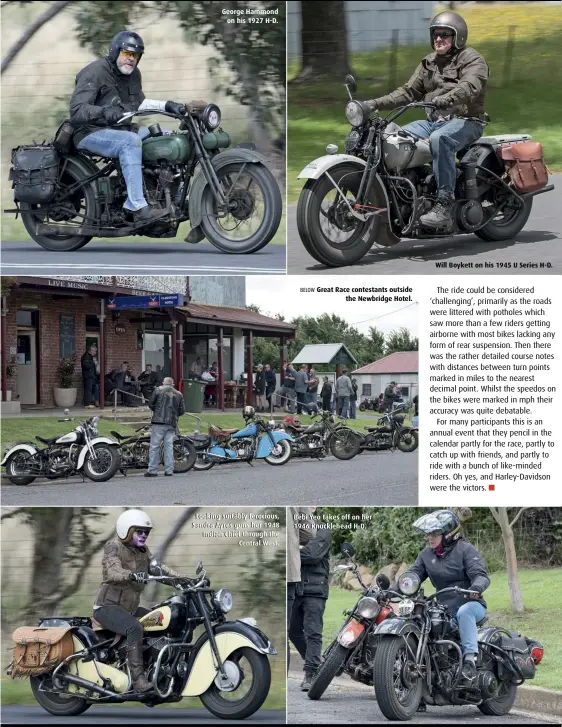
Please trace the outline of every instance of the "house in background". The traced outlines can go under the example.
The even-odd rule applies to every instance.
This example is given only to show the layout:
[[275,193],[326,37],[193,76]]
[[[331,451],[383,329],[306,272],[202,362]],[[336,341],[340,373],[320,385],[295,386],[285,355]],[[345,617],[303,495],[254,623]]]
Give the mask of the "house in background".
[[396,352],[353,371],[351,375],[356,378],[359,386],[359,402],[368,397],[378,397],[392,380],[401,388],[404,399],[410,399],[418,393],[418,351],[409,351],[407,352]]
[[349,370],[359,362],[343,343],[337,343],[335,344],[309,344],[305,345],[291,363],[297,368],[303,364],[310,365],[314,367],[320,365],[330,365],[335,369],[337,377],[341,374],[341,370],[344,366]]

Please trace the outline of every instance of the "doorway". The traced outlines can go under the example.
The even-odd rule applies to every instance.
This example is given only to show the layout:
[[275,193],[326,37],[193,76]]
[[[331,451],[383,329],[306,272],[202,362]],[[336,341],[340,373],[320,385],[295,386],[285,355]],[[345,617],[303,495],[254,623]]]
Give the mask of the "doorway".
[[16,358],[17,366],[17,392],[21,405],[37,405],[37,364],[36,331],[27,331],[17,330],[17,354]]

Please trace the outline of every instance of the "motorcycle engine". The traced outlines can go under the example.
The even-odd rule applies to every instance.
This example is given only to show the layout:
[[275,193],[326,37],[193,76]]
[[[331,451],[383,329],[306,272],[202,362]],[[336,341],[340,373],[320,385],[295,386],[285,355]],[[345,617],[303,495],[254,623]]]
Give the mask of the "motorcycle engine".
[[[164,636],[160,636],[158,637],[151,637],[146,639],[145,642],[147,646],[146,651],[150,650],[151,661],[156,662],[160,652],[171,640],[170,637]],[[169,649],[165,652],[161,664],[167,664],[173,659],[173,650]]]
[[247,458],[251,456],[253,449],[253,439],[250,438],[246,439],[236,439],[233,448],[236,452],[238,457],[243,458]]
[[72,460],[70,455],[72,451],[71,447],[70,453],[64,450],[56,450],[50,453],[47,465],[46,466],[46,477],[54,477],[58,476],[72,465]]

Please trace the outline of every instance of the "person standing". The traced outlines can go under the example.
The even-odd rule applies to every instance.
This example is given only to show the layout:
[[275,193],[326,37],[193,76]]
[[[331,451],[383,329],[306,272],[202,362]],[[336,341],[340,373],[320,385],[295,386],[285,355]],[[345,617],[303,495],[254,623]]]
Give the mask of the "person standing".
[[272,396],[275,391],[277,383],[276,380],[276,374],[269,364],[265,364],[265,371],[266,393],[266,397],[270,411],[273,412],[274,408],[272,405]]
[[294,414],[296,396],[295,387],[295,382],[296,372],[291,363],[287,363],[286,365],[283,384],[280,389],[279,393],[282,398],[282,405],[288,413]]
[[318,397],[319,379],[316,373],[314,368],[311,367],[309,373],[308,391],[307,404],[313,408],[317,413],[318,409],[318,404],[317,406]]
[[356,408],[357,400],[358,396],[357,395],[358,387],[356,379],[351,379],[352,387],[352,392],[350,396],[350,419],[356,419]]
[[254,380],[254,390],[256,398],[256,405],[257,411],[265,412],[265,395],[266,385],[264,369],[262,364],[258,364]]
[[417,428],[419,424],[419,401],[418,394],[417,394],[413,397],[412,401],[414,405],[414,414],[413,421],[412,423],[415,428]]
[[351,380],[347,375],[348,371],[345,367],[342,371],[342,375],[336,380],[335,389],[337,400],[337,411],[339,417],[346,418],[347,416],[351,394],[353,390]]
[[391,412],[395,398],[395,390],[396,382],[392,381],[385,387],[383,403],[385,413],[386,412]]
[[158,473],[158,466],[160,462],[160,447],[163,440],[165,476],[172,476],[174,468],[174,459],[173,444],[179,417],[185,413],[184,399],[181,393],[174,388],[174,380],[170,377],[165,377],[162,386],[155,389],[149,402],[149,408],[153,411],[149,455],[149,467],[144,477],[156,477]]
[[203,366],[200,357],[197,357],[190,367],[189,372],[190,378],[200,378],[203,372]]
[[307,413],[307,396],[309,376],[306,365],[302,364],[300,370],[295,375],[295,388],[297,400],[297,415],[301,415],[303,412]]
[[323,383],[321,391],[322,409],[325,411],[331,411],[333,390],[332,384],[329,380],[327,376],[323,376]]
[[81,357],[81,364],[84,392],[83,404],[85,408],[95,408],[93,403],[97,372],[97,364],[96,362],[97,348],[96,344],[91,344]]
[[[312,515],[314,508],[306,507],[288,507],[287,537],[287,569],[286,573],[287,585],[287,632],[288,634],[292,609],[295,599],[296,589],[300,582],[301,576],[300,545],[304,545],[313,535],[311,522],[307,522],[307,516]],[[290,658],[289,644],[287,640],[287,672],[289,668]]]

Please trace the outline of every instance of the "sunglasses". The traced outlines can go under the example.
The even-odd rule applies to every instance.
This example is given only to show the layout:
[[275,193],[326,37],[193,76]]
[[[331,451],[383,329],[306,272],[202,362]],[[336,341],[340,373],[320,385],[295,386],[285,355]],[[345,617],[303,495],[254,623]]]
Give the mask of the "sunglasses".
[[441,31],[437,30],[433,32],[433,38],[435,39],[439,37],[439,38],[446,39],[454,37],[454,33],[449,31]]
[[141,58],[140,57],[140,53],[135,52],[126,50],[121,50],[120,52],[121,56],[126,57],[137,59]]
[[143,534],[147,537],[150,533],[150,529],[136,528],[135,527],[135,532],[139,534]]

